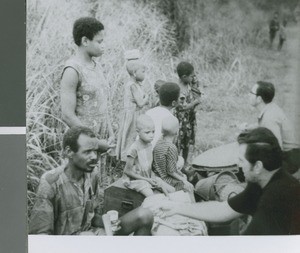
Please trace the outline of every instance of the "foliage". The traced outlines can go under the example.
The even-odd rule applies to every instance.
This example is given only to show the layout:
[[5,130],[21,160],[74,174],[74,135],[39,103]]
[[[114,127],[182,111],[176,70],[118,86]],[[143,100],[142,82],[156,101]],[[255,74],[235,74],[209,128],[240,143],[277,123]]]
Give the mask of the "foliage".
[[27,4],[27,74],[26,78],[27,88],[27,134],[28,206],[30,212],[41,173],[56,167],[61,163],[60,157],[62,136],[68,126],[61,120],[60,112],[59,83],[65,60],[74,52],[75,46],[72,40],[72,24],[78,17],[93,15],[105,25],[105,52],[99,61],[102,65],[110,88],[110,112],[113,118],[113,127],[117,132],[119,119],[123,111],[123,104],[124,84],[127,80],[128,76],[125,70],[124,50],[139,48],[143,55],[142,59],[148,67],[147,77],[144,85],[147,92],[153,97],[153,84],[157,79],[177,80],[175,72],[176,66],[181,60],[187,60],[193,63],[205,95],[198,111],[198,130],[195,154],[235,139],[236,126],[239,122],[255,120],[249,116],[249,106],[245,101],[249,88],[257,79],[269,79],[275,74],[267,68],[269,54],[265,53],[268,37],[267,23],[270,15],[248,1],[244,1],[164,0],[143,1],[117,0],[86,0],[82,1],[54,0],[50,1],[30,0]]

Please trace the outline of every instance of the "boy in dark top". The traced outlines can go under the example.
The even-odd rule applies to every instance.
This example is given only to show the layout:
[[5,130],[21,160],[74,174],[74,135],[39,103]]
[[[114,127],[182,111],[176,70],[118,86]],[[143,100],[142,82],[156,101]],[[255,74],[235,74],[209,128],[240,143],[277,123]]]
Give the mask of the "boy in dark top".
[[155,207],[162,209],[166,216],[178,214],[201,220],[208,222],[225,222],[239,217],[244,214],[250,214],[252,219],[244,233],[248,235],[279,235],[300,234],[300,185],[298,181],[280,168],[282,163],[281,150],[277,140],[273,133],[266,128],[260,127],[241,134],[238,136],[239,148],[239,165],[242,169],[246,180],[249,183],[244,191],[226,201],[221,202],[215,201],[211,201],[192,204],[180,204],[173,202],[165,202]]

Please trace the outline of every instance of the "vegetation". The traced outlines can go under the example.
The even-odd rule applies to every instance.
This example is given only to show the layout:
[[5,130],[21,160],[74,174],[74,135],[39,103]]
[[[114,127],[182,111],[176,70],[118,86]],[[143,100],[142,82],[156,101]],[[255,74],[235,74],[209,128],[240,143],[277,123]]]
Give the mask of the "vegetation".
[[[27,145],[28,193],[28,203],[29,211],[33,204],[35,193],[41,174],[61,163],[60,157],[62,136],[67,127],[61,120],[60,114],[59,83],[64,62],[71,55],[75,48],[71,34],[73,22],[79,17],[93,15],[105,25],[105,52],[99,61],[102,65],[110,88],[110,111],[113,118],[113,126],[116,132],[122,109],[124,83],[128,77],[125,70],[124,51],[130,49],[137,48],[142,51],[143,61],[147,64],[148,70],[145,88],[154,97],[153,86],[156,79],[176,80],[175,68],[179,61],[186,60],[193,63],[204,92],[203,101],[198,110],[198,131],[194,153],[197,154],[215,146],[233,141],[238,131],[236,127],[239,123],[255,121],[255,117],[246,101],[249,89],[255,81],[261,79],[274,81],[275,85],[280,84],[282,74],[279,70],[284,64],[284,60],[277,62],[279,56],[267,50],[268,36],[267,22],[275,9],[269,10],[257,1],[219,0],[210,1],[200,0],[173,0],[137,1],[123,0],[91,0],[79,1],[57,0],[48,1],[30,0],[27,4]],[[294,16],[297,2],[287,1],[291,5],[280,6],[285,16]],[[277,65],[273,68],[269,68],[275,61]]]

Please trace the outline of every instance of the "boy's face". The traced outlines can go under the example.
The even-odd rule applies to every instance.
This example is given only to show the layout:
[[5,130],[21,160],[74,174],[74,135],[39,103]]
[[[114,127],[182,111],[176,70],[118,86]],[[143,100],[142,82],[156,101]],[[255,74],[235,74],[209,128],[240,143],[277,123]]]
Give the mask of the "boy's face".
[[145,77],[146,67],[145,66],[141,66],[136,70],[135,75],[136,80],[141,82],[142,81],[146,78]]
[[103,44],[103,39],[104,35],[102,31],[99,31],[94,37],[92,40],[87,39],[86,44],[87,50],[90,55],[94,57],[98,57],[102,55],[104,51]]
[[183,75],[181,78],[182,82],[185,84],[191,84],[196,77],[194,71],[189,75]]
[[143,128],[138,130],[139,138],[143,141],[147,143],[153,142],[152,141],[154,137],[155,128],[154,124],[149,122],[149,123],[146,124],[142,127]]

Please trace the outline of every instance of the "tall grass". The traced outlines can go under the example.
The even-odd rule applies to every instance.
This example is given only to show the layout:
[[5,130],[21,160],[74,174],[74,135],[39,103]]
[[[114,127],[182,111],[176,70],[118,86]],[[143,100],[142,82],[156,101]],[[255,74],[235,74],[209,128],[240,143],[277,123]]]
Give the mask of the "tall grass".
[[82,1],[54,0],[50,1],[30,0],[27,4],[27,116],[28,206],[30,212],[41,173],[56,167],[62,162],[60,157],[62,136],[68,126],[61,120],[59,89],[59,83],[64,62],[73,53],[75,48],[72,38],[72,24],[78,17],[94,15],[105,25],[105,53],[98,61],[103,67],[109,88],[110,108],[114,129],[117,133],[119,120],[123,112],[122,104],[124,91],[124,84],[127,80],[128,76],[125,70],[124,51],[135,48],[140,49],[148,69],[147,76],[144,82],[145,90],[154,97],[153,84],[157,79],[176,80],[175,66],[182,60],[187,60],[193,63],[205,94],[203,101],[198,110],[198,129],[195,154],[235,139],[236,126],[239,122],[250,121],[249,105],[245,102],[248,90],[255,80],[271,78],[275,74],[267,68],[265,58],[269,57],[265,50],[268,34],[266,25],[269,17],[266,13],[257,9],[247,1],[216,1],[192,0],[180,1],[160,0],[148,1],[88,0]]

